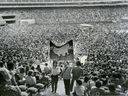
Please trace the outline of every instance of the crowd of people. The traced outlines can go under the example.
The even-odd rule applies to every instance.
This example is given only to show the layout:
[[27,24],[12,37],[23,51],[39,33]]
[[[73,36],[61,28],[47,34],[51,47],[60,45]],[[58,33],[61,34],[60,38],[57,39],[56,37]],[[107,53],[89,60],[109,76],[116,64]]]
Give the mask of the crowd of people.
[[49,88],[51,88],[51,92],[54,94],[57,93],[58,86],[58,82],[59,80],[63,80],[64,84],[65,95],[68,96],[127,96],[128,91],[128,71],[128,67],[127,63],[128,63],[127,59],[122,60],[118,61],[114,60],[109,60],[106,62],[99,61],[87,62],[83,64],[77,59],[73,65],[74,66],[71,66],[71,62],[65,61],[63,63],[59,64],[60,62],[53,60],[52,65],[50,68],[46,62],[43,71],[40,65],[34,66],[34,62],[19,63],[19,65],[16,61],[12,61],[6,62],[0,61],[0,96],[47,96],[46,94],[44,95],[43,92]]
[[[63,79],[64,83],[65,95],[84,96],[123,96],[127,94],[128,87],[127,72],[128,67],[127,64],[127,60],[120,60],[121,56],[126,55],[128,56],[127,52],[128,44],[127,39],[128,41],[128,32],[121,32],[121,30],[127,28],[127,23],[109,23],[115,20],[120,20],[123,16],[127,16],[127,7],[115,8],[117,7],[101,8],[97,8],[82,8],[78,9],[70,8],[69,9],[63,8],[51,11],[49,9],[39,10],[40,9],[32,10],[25,10],[17,11],[17,14],[20,14],[17,19],[27,18],[31,17],[32,18],[36,18],[36,22],[39,24],[35,24],[27,26],[24,23],[20,28],[17,24],[1,27],[0,30],[1,37],[0,42],[0,49],[4,48],[0,53],[0,96],[15,96],[30,95],[30,96],[34,94],[38,96],[43,94],[39,94],[51,86],[52,93],[56,93],[58,88],[58,81]],[[49,69],[48,64],[44,64],[47,66],[42,70],[38,64],[35,68],[32,62],[20,62],[23,60],[27,60],[33,57],[42,61],[47,60],[48,56],[48,51],[49,43],[48,45],[49,40],[53,40],[56,42],[63,43],[67,41],[71,39],[75,40],[75,52],[84,54],[89,50],[94,51],[91,53],[99,53],[96,59],[90,56],[89,60],[94,62],[85,62],[88,64],[81,64],[78,59],[75,64],[71,67],[69,62],[65,61],[63,67],[58,66],[58,61],[53,61],[53,67]],[[81,21],[86,21],[82,23],[94,23],[95,29],[88,35],[86,31],[81,33],[75,25],[81,24]],[[117,60],[106,60],[109,58],[119,59]],[[105,50],[110,50],[109,55]],[[15,50],[8,48],[13,48],[14,46]],[[5,12],[9,14],[9,11]],[[103,58],[105,62],[102,62]],[[55,1],[60,1],[58,0],[52,0]],[[20,48],[23,47],[19,52]],[[108,56],[111,55],[111,57]]]
[[36,68],[32,63],[31,61],[31,64],[27,63],[20,63],[18,64],[17,62],[13,61],[7,62],[7,63],[0,61],[0,96],[33,96],[33,94],[35,94],[34,96],[43,96],[38,94],[40,94],[40,92],[41,92],[49,86],[50,86],[50,78],[47,76],[46,75],[47,73],[45,71],[48,71],[46,66],[44,71],[42,71],[41,67],[39,66],[41,65],[37,65]]

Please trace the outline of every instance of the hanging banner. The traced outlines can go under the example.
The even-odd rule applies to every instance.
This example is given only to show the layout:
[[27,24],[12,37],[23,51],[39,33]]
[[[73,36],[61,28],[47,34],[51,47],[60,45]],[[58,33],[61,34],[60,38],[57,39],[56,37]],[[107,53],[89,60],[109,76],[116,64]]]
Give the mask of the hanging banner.
[[73,40],[70,40],[70,41],[61,46],[56,46],[55,44],[50,41],[50,59],[55,60],[74,60],[73,47]]

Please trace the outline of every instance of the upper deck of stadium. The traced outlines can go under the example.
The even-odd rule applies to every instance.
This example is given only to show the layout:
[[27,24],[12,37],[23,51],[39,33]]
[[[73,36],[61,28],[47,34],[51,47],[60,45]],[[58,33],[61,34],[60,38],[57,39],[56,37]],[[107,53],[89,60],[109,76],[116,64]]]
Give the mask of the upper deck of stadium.
[[21,8],[36,7],[79,7],[94,6],[115,6],[128,5],[128,0],[0,0],[0,8]]

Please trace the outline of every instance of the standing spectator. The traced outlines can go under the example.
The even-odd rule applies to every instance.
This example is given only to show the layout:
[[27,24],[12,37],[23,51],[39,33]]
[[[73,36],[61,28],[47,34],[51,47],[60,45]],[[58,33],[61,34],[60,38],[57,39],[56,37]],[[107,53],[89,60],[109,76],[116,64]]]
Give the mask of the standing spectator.
[[11,79],[10,77],[11,77],[7,69],[3,68],[0,68],[0,96],[22,96],[21,93],[20,89],[17,87],[10,85],[8,85],[8,81],[9,83]]
[[64,68],[63,69],[63,65],[60,65],[60,74],[61,74]]
[[76,80],[80,78],[83,74],[83,70],[82,70],[80,61],[78,61],[77,60],[76,65],[77,66],[73,67],[72,71],[72,75],[71,88],[71,92],[73,89],[75,79]]
[[52,88],[52,92],[55,92],[55,94],[57,90],[58,78],[60,77],[58,77],[60,73],[60,70],[57,66],[57,61],[53,61],[53,68],[51,70],[51,76]]
[[70,85],[71,73],[71,69],[73,68],[69,67],[69,62],[66,62],[65,67],[66,68],[62,71],[61,75],[63,79],[65,87],[65,91],[66,95],[70,96],[70,87],[71,83]]
[[50,74],[51,71],[50,68],[49,68],[47,63],[45,63],[44,71],[46,75]]

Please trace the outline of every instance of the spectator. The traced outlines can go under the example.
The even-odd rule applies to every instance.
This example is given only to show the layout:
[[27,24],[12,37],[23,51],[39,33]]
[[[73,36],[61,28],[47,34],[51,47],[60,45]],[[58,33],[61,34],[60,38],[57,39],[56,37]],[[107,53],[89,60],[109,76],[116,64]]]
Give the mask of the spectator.
[[60,65],[60,74],[61,74],[64,68],[63,65]]
[[33,73],[33,75],[36,79],[36,83],[40,83],[41,81],[40,82],[41,77],[40,72],[36,71]]
[[95,88],[92,88],[91,90],[91,94],[90,92],[91,96],[103,96],[105,92],[103,91],[105,90],[101,89],[102,83],[101,81],[96,81]]
[[7,69],[3,68],[0,68],[0,96],[22,96],[21,93],[20,89],[17,87],[10,85],[8,85],[8,81],[9,83],[11,79],[10,77],[11,77]]
[[45,63],[44,71],[46,75],[50,74],[51,70],[48,66],[48,65],[49,64]]
[[42,74],[41,83],[44,84],[44,88],[48,87],[48,86],[50,82],[49,83],[49,78],[46,76],[44,72]]
[[34,66],[32,66],[31,69],[32,70],[35,72],[36,71]]
[[105,94],[107,95],[105,96],[125,96],[125,94],[121,92],[116,92],[116,85],[114,83],[110,83],[109,86],[109,92]]
[[35,86],[36,82],[36,78],[34,77],[33,76],[33,70],[29,70],[28,73],[28,75],[25,80],[26,84],[28,87],[32,87]]
[[76,80],[76,86],[74,88],[73,96],[85,96],[85,89],[83,85],[82,86],[82,81],[80,80]]
[[56,94],[58,81],[59,78],[60,70],[57,66],[57,61],[53,61],[53,68],[51,70],[51,76],[52,88],[52,92],[55,92]]
[[90,80],[89,79],[89,83],[91,90],[94,86],[95,88],[95,82],[97,81],[98,77],[96,76],[92,76]]
[[19,74],[20,80],[24,80],[23,79],[25,76],[25,70],[22,66],[20,69],[19,67]]
[[0,68],[3,68],[4,66],[4,64],[1,60],[0,62]]
[[25,83],[24,81],[25,79],[25,69],[22,67],[21,67],[17,70],[19,70],[19,72],[15,74],[15,78],[18,85],[21,85]]
[[71,73],[71,69],[73,69],[69,66],[69,62],[66,62],[65,67],[66,68],[62,71],[61,75],[63,79],[65,88],[65,92],[67,96],[70,96],[70,89],[71,83],[70,85]]
[[27,65],[25,69],[26,73],[25,71],[26,75],[27,75],[27,74],[30,69],[31,68]]
[[74,66],[72,70],[72,74],[71,87],[71,92],[73,89],[75,79],[76,80],[80,78],[83,74],[83,70],[82,70],[80,61],[77,61],[76,64],[75,68]]
[[86,95],[89,96],[86,94],[89,94],[90,88],[91,90],[89,82],[89,78],[90,77],[86,76],[85,75],[83,85],[85,89]]
[[7,68],[9,71],[11,75],[11,84],[15,86],[17,85],[17,83],[15,79],[15,77],[14,64],[12,62],[8,62],[7,64]]
[[35,77],[36,79],[36,83],[41,83],[41,76],[40,75],[36,75]]
[[37,65],[36,70],[37,68],[37,72],[38,70],[41,74],[42,72],[40,65]]

